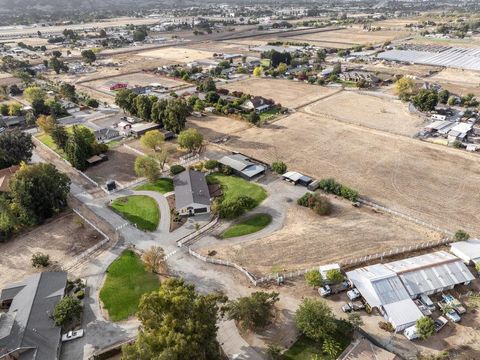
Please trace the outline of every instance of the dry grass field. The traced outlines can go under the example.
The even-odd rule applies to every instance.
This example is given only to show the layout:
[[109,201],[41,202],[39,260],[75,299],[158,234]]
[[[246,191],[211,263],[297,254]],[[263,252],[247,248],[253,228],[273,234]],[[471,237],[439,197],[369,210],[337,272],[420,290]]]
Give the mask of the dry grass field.
[[179,87],[184,85],[188,85],[187,83],[163,76],[142,72],[137,73],[125,74],[116,75],[111,77],[81,83],[82,85],[90,88],[98,89],[104,91],[109,91],[107,86],[111,83],[127,83],[130,87],[145,86],[153,83],[157,83],[169,89]]
[[429,78],[429,82],[430,81],[441,84],[445,88],[454,93],[460,95],[464,95],[468,93],[474,93],[478,97],[480,97],[480,72],[457,69],[445,69],[440,72],[436,74]]
[[440,234],[430,231],[408,222],[383,214],[377,213],[368,208],[357,209],[347,202],[330,197],[334,206],[334,211],[332,215],[324,217],[319,216],[309,209],[301,207],[295,204],[291,205],[287,213],[286,221],[282,229],[263,238],[233,245],[228,244],[228,240],[224,240],[217,246],[204,249],[204,254],[213,249],[218,252],[216,257],[234,261],[258,275],[270,273],[274,269],[282,271],[312,267],[316,265],[340,261],[377,253],[425,241],[441,239]]
[[5,243],[0,243],[0,290],[9,283],[19,281],[29,275],[42,270],[33,268],[31,264],[31,258],[34,253],[41,252],[49,255],[52,263],[58,265],[65,264],[95,244],[103,239],[102,236],[72,212],[67,212],[25,234],[19,236]]
[[197,60],[210,58],[213,56],[213,52],[208,51],[177,47],[167,47],[148,51],[138,53],[137,56],[156,58],[168,60],[174,62],[181,62],[186,63],[191,62]]
[[187,127],[195,128],[203,135],[205,140],[211,141],[217,139],[222,138],[228,135],[234,134],[245,129],[249,128],[251,126],[248,122],[227,117],[215,115],[212,114],[201,118],[191,117],[188,118]]
[[332,177],[345,184],[359,191],[361,195],[399,211],[452,231],[463,228],[476,237],[480,232],[480,225],[478,221],[478,213],[480,209],[480,177],[479,156],[454,149],[443,147],[402,136],[340,122],[320,116],[314,116],[298,112],[263,128],[251,128],[235,134],[227,144],[231,150],[239,151],[269,163],[281,159],[287,163],[290,170],[296,170],[320,178]]
[[419,117],[410,113],[407,106],[399,100],[393,100],[388,96],[372,93],[368,94],[349,91],[343,91],[342,93],[336,94],[326,99],[318,101],[306,107],[302,110],[311,115],[324,115],[327,117],[331,117],[340,121],[407,136],[412,136],[422,129],[423,120]]
[[365,45],[370,44],[383,43],[386,41],[390,41],[404,37],[408,35],[408,31],[390,31],[386,30],[374,31],[366,31],[358,27],[351,27],[353,28],[341,29],[334,31],[330,31],[307,34],[289,37],[290,39],[294,39],[297,41],[302,41],[307,42],[311,41],[316,42],[331,42],[343,44],[358,45]]
[[319,86],[315,86],[301,82],[279,79],[255,78],[231,83],[222,87],[232,90],[241,91],[256,96],[262,96],[266,98],[272,99],[283,106],[290,108],[296,108],[335,93],[337,89],[330,88]]

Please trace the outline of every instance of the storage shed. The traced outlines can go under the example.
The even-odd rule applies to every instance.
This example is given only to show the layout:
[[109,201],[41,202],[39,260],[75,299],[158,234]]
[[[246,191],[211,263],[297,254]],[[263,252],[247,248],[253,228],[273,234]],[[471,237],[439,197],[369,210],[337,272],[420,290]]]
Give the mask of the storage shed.
[[230,154],[232,155],[227,155],[221,158],[219,161],[220,164],[231,167],[236,175],[248,180],[250,180],[265,173],[266,168],[262,165],[255,163],[249,158],[241,154]]
[[296,185],[299,184],[307,187],[313,180],[309,177],[297,172],[293,171],[289,171],[282,175],[283,179]]
[[451,249],[450,251],[461,259],[467,264],[471,264],[474,265],[480,262],[480,239],[470,239],[472,240],[455,242],[451,244]]

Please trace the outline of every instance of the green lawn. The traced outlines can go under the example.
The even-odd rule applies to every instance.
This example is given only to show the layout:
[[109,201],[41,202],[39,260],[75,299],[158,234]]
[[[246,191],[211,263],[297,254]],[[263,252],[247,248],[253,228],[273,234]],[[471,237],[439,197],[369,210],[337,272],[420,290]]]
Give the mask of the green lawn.
[[[62,158],[66,159],[65,153],[60,149],[58,148],[49,134],[43,132],[35,136],[38,140],[51,149],[61,156]],[[68,126],[67,125],[66,130],[70,135],[73,130],[72,126]],[[80,128],[85,128],[85,126],[83,125],[76,125]]]
[[336,333],[338,334],[333,334],[335,341],[339,344],[341,349],[338,355],[333,357],[323,352],[321,343],[318,343],[310,339],[303,335],[282,355],[282,360],[309,360],[313,359],[318,360],[335,360],[340,353],[344,351],[351,342],[351,337],[342,334]]
[[275,107],[262,112],[259,114],[261,122],[262,121],[269,120],[275,118],[278,114],[280,110],[279,108]]
[[261,59],[260,64],[261,62],[261,66],[266,67],[270,67],[271,61],[270,59]]
[[248,196],[252,198],[256,201],[256,206],[260,204],[267,197],[267,193],[265,189],[259,185],[255,184],[236,176],[229,176],[217,173],[208,176],[207,179],[209,183],[220,183],[222,190],[224,194],[224,201],[229,201],[230,199],[239,197],[240,195],[244,195]]
[[160,218],[160,212],[157,204],[155,200],[148,196],[136,195],[117,198],[111,205],[112,208],[128,221],[136,225],[140,230],[149,231],[153,231],[157,229]]
[[155,191],[164,194],[168,192],[174,191],[173,180],[169,178],[161,178],[153,183],[149,183],[138,186],[135,190],[140,190]]
[[269,214],[256,214],[240,222],[229,227],[226,231],[222,233],[221,238],[229,238],[246,235],[257,232],[266,227],[271,222],[272,218]]
[[112,321],[119,321],[127,318],[136,313],[140,299],[143,294],[151,292],[159,288],[160,282],[157,275],[146,271],[141,260],[135,253],[130,250],[126,250],[108,267],[106,280],[100,292],[100,298]]

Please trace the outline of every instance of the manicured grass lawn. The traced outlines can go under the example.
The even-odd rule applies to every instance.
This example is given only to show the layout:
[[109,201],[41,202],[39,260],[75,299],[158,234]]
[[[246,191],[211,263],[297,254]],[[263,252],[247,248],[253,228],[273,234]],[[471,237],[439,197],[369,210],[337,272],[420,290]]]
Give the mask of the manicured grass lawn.
[[155,191],[163,194],[174,190],[173,181],[172,179],[168,178],[161,178],[153,183],[149,183],[138,186],[135,190]]
[[146,271],[142,261],[135,253],[130,250],[126,250],[111,264],[107,270],[107,276],[104,284],[100,292],[100,298],[112,321],[119,321],[125,319],[134,314],[137,310],[140,298],[143,294],[151,292],[159,288],[160,282],[157,275]]
[[160,212],[157,204],[155,200],[148,196],[136,195],[117,198],[111,205],[112,208],[128,221],[136,225],[140,230],[149,231],[153,231],[157,229],[160,217]]
[[272,108],[260,113],[259,116],[260,116],[260,120],[263,121],[271,119],[276,117],[280,110],[279,109],[275,107],[276,108]]
[[310,339],[303,335],[294,343],[290,349],[285,352],[282,357],[283,360],[309,360],[313,359],[324,360],[335,360],[346,348],[351,342],[351,337],[346,336],[342,334],[333,334],[335,340],[340,346],[341,350],[337,355],[333,357],[323,352],[321,343],[318,343]]
[[233,198],[236,198],[242,195],[248,196],[254,199],[257,207],[267,196],[266,190],[262,187],[256,184],[247,181],[239,177],[235,176],[229,176],[217,173],[208,176],[207,179],[210,183],[220,183],[222,190],[224,194],[224,201],[228,201]]
[[241,236],[257,232],[266,227],[271,222],[272,218],[269,214],[257,214],[250,217],[243,221],[233,225],[229,227],[226,231],[222,233],[221,238],[229,238],[234,237]]

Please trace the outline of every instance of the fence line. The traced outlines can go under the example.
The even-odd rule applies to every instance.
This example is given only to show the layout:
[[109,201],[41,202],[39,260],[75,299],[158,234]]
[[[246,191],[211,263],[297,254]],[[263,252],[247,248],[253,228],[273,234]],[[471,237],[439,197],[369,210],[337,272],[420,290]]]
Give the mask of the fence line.
[[200,235],[204,232],[210,229],[215,226],[218,222],[219,218],[215,217],[212,221],[205,225],[195,232],[185,236],[177,241],[177,246],[179,247],[183,247],[187,243],[192,240],[196,237]]

